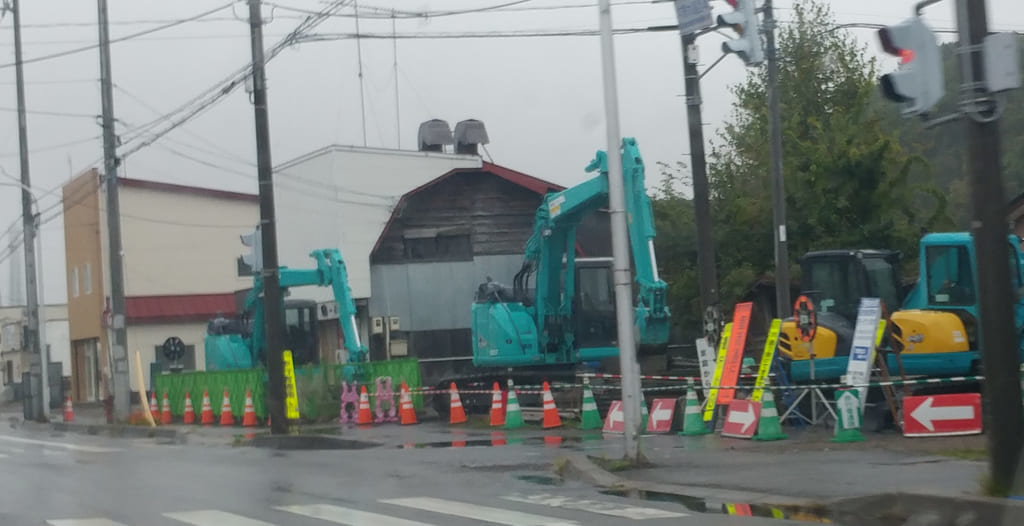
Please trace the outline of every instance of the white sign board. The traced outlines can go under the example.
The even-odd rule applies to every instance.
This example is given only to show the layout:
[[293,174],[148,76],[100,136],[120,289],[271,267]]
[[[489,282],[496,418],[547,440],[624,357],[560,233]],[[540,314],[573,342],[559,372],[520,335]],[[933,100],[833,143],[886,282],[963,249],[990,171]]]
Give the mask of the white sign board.
[[709,0],[675,0],[679,30],[681,35],[686,35],[691,34],[713,25],[712,9],[709,4]]
[[704,387],[704,396],[707,397],[712,382],[716,364],[716,351],[707,342],[706,338],[700,338],[696,340],[696,348],[700,369],[702,386]]
[[839,422],[837,423],[840,429],[860,429],[861,425],[860,410],[860,404],[857,399],[857,395],[855,391],[851,390],[845,390],[838,396],[836,404],[839,416]]
[[[862,298],[858,311],[845,380],[847,385],[860,385],[868,383],[875,355],[875,344],[881,316],[881,304],[879,298]],[[862,410],[868,388],[862,386],[857,388]]]

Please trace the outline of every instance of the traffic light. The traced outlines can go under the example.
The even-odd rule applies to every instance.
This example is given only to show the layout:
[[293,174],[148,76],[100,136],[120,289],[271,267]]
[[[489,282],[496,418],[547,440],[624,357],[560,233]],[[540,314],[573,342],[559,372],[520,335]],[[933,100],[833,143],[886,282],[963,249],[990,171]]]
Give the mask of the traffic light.
[[261,231],[258,225],[252,233],[239,235],[243,245],[251,248],[249,253],[240,255],[243,263],[251,268],[254,273],[259,273],[262,269],[262,248]]
[[736,11],[717,16],[717,26],[722,27],[727,26],[733,29],[738,34],[740,38],[728,40],[722,44],[722,53],[736,53],[748,66],[759,65],[764,61],[764,57],[760,35],[757,16],[753,0],[726,0]]
[[880,78],[882,92],[886,98],[904,105],[902,112],[905,115],[915,115],[928,112],[944,95],[944,76],[942,59],[940,49],[934,34],[919,17],[913,17],[896,25],[885,27],[877,32],[883,50],[888,54],[899,57],[899,69]]

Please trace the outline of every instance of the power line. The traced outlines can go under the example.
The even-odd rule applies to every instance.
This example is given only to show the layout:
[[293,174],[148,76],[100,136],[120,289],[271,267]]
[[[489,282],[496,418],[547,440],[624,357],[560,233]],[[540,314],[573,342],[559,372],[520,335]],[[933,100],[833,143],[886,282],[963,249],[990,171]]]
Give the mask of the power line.
[[[75,113],[71,112],[64,112],[40,110],[26,110],[26,114],[61,117],[84,118],[94,119],[98,116],[95,114]],[[18,112],[17,108],[4,107],[0,107],[0,112]]]

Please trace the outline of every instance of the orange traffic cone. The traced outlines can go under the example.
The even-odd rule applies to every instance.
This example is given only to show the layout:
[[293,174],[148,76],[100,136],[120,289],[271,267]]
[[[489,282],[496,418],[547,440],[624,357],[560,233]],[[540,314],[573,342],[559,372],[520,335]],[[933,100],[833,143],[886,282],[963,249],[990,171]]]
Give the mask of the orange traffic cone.
[[416,415],[413,403],[411,399],[411,395],[405,382],[403,380],[400,387],[400,422],[402,425],[415,424],[417,423]]
[[211,401],[209,395],[208,390],[204,390],[201,408],[201,425],[210,425],[214,423],[214,414],[213,416]]
[[234,419],[230,402],[228,390],[225,389],[222,403],[220,423],[223,426],[234,426]]
[[498,382],[494,382],[493,387],[492,404],[490,416],[490,426],[503,426],[505,421],[503,402],[503,397]]
[[254,409],[253,401],[251,395],[251,391],[247,389],[242,423],[243,427],[253,427],[257,425],[256,416]]
[[188,390],[185,394],[184,411],[184,424],[193,424],[195,421],[195,414],[193,405]]
[[372,424],[372,415],[367,391],[365,385],[361,387],[357,419],[357,425],[367,425]]
[[455,424],[467,422],[467,419],[455,382],[451,382],[450,389],[450,424]]
[[74,413],[73,408],[72,401],[70,396],[68,396],[64,405],[64,411],[63,418],[64,422],[70,422],[74,420]]
[[556,407],[548,382],[546,380],[543,384],[543,428],[561,427],[561,420]]
[[160,414],[157,403],[157,399],[154,391],[152,390],[150,400],[150,411],[154,421],[160,421]]
[[167,425],[172,423],[172,416],[168,398],[168,394],[165,390],[163,397],[162,403],[161,418],[161,424]]

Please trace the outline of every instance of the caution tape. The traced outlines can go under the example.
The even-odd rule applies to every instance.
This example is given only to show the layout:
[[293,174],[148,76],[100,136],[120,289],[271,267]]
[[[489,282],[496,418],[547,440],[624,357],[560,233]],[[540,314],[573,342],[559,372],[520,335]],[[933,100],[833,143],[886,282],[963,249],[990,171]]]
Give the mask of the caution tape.
[[[689,381],[698,382],[702,380],[700,376],[672,376],[650,375],[641,375],[639,379],[644,380],[675,381]],[[576,376],[587,378],[596,378],[621,379],[622,375],[616,374],[594,373],[580,373]],[[757,374],[742,374],[739,378],[756,378]],[[769,377],[774,377],[775,373],[770,373]]]
[[[865,388],[887,386],[953,384],[980,381],[984,381],[984,376],[963,376],[959,377],[915,379],[880,381],[858,384],[801,384],[785,386],[767,385],[759,388],[781,391],[788,390],[825,389],[838,388]],[[658,391],[679,390],[681,386],[661,386],[657,387],[642,387],[641,391]],[[752,389],[756,386],[748,385],[744,386],[711,386],[708,388],[727,389]],[[622,386],[591,386],[596,390],[619,390]]]

